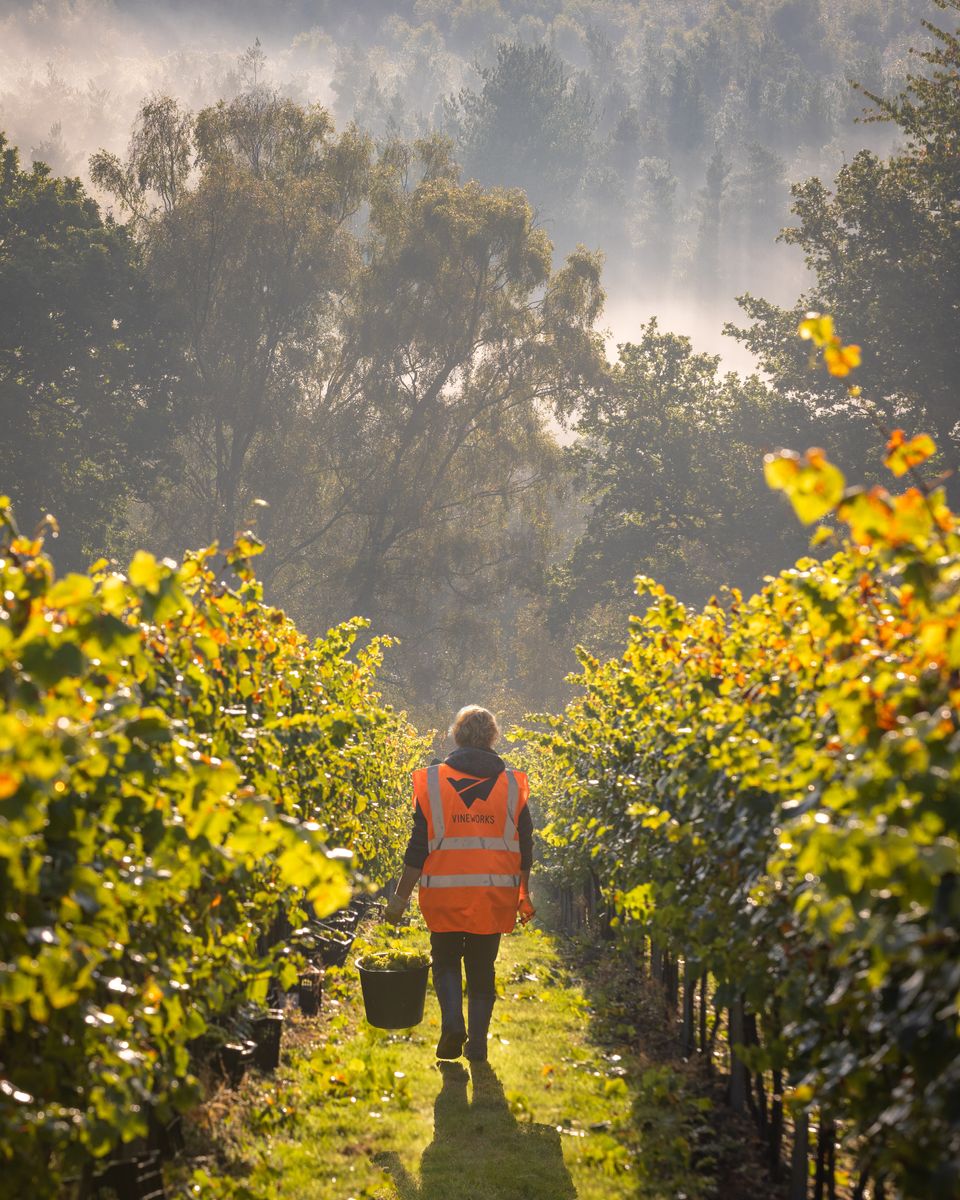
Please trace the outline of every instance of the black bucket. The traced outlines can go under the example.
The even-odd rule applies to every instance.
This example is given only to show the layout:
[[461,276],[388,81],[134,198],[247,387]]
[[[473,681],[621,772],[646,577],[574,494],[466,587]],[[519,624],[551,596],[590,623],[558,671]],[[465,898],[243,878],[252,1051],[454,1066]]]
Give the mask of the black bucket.
[[363,969],[358,960],[357,965],[359,973],[367,1022],[373,1026],[383,1029],[407,1029],[419,1024],[423,1020],[427,983],[430,969],[428,965],[395,971],[374,971]]

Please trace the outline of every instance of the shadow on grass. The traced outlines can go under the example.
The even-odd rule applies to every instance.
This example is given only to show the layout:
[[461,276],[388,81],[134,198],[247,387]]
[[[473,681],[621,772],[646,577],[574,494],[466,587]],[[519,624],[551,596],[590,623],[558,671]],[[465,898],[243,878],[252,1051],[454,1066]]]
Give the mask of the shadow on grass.
[[[515,1120],[498,1077],[488,1063],[472,1063],[470,1076],[460,1063],[442,1063],[443,1084],[435,1102],[434,1140],[422,1155],[419,1184],[410,1176],[394,1151],[377,1156],[377,1161],[391,1175],[400,1200],[539,1200],[576,1200],[577,1192],[564,1162],[559,1133],[551,1126]],[[472,1075],[472,1098],[468,1098],[468,1085]]]

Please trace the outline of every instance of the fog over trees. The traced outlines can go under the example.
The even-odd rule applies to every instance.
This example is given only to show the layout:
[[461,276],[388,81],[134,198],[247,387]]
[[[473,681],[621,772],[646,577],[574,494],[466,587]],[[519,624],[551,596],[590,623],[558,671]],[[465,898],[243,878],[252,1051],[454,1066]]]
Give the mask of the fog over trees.
[[[260,561],[269,596],[313,633],[356,613],[401,639],[386,664],[392,696],[426,717],[481,694],[511,715],[561,701],[572,640],[603,653],[619,640],[636,572],[654,573],[684,599],[702,602],[726,582],[748,587],[802,553],[807,537],[763,488],[762,453],[782,445],[825,445],[854,477],[876,471],[885,424],[926,428],[937,437],[944,469],[955,457],[957,269],[956,80],[950,81],[950,44],[921,23],[954,28],[957,5],[913,0],[758,0],[403,3],[89,3],[0,5],[0,131],[0,423],[10,447],[3,481],[28,528],[50,510],[62,525],[54,556],[67,568],[143,546],[173,555],[252,525],[269,547]],[[862,384],[874,407],[845,398],[809,372],[794,330],[807,308],[829,310],[865,352]],[[909,52],[946,46],[939,64]]]
[[607,325],[621,341],[653,314],[739,367],[753,362],[720,334],[721,320],[735,315],[734,295],[746,289],[788,302],[803,280],[800,256],[772,243],[789,214],[788,184],[814,174],[830,176],[859,148],[888,149],[889,130],[853,124],[864,106],[850,79],[881,95],[897,90],[908,68],[910,46],[926,43],[919,19],[936,14],[934,0],[791,0],[552,3],[413,3],[161,4],[86,2],[0,6],[0,28],[7,51],[0,75],[0,108],[7,133],[26,157],[35,153],[59,172],[86,176],[88,156],[102,146],[121,153],[138,106],[147,94],[171,94],[190,110],[233,96],[245,85],[238,58],[258,37],[266,54],[263,79],[300,103],[322,102],[341,126],[354,119],[373,136],[414,138],[438,131],[453,137],[465,172],[484,183],[523,187],[560,254],[580,242],[606,251]]

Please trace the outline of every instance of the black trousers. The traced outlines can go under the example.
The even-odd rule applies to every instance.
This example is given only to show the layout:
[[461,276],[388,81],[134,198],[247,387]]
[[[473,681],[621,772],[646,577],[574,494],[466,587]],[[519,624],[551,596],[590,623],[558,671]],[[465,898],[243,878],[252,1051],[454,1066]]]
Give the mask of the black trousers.
[[465,969],[468,992],[473,995],[495,995],[495,961],[498,954],[501,934],[486,935],[461,932],[431,933],[433,966],[456,968],[459,972],[461,959]]

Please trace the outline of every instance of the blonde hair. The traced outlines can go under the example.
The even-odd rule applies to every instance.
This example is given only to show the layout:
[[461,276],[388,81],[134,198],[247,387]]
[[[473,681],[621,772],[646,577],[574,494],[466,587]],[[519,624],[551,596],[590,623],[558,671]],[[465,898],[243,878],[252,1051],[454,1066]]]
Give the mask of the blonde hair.
[[481,749],[490,749],[498,739],[500,731],[495,717],[490,711],[477,705],[466,705],[458,711],[449,732],[459,747],[467,747]]

